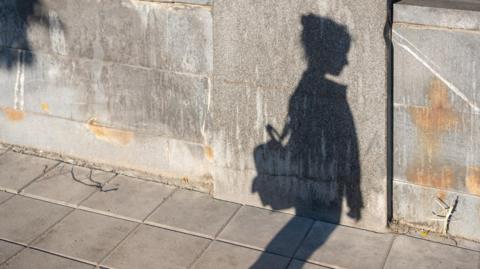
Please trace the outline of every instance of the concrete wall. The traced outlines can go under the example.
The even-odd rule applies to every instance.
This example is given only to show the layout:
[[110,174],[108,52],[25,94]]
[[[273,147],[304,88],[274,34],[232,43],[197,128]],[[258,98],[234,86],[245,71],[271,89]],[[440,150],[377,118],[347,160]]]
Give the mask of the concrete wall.
[[[480,4],[475,1],[465,1],[461,3],[453,1],[409,1],[401,2],[395,5],[394,12],[393,40],[394,46],[394,92],[395,120],[394,125],[395,157],[393,193],[394,219],[400,223],[439,232],[445,232],[445,224],[449,223],[448,234],[480,241],[480,160],[480,98],[477,81],[480,76]],[[434,216],[432,211],[444,216],[449,214],[438,205],[437,199],[441,199],[450,207],[455,208],[450,218]]]
[[0,97],[0,141],[34,148],[121,168],[170,178],[169,182],[214,193],[217,198],[293,212],[331,221],[382,231],[387,221],[386,141],[387,47],[384,37],[387,17],[387,4],[382,0],[360,2],[351,0],[266,1],[208,0],[182,1],[93,0],[77,1],[53,0],[1,0],[0,28],[0,79],[2,86]]
[[[216,198],[290,211],[336,222],[379,230],[384,228],[387,220],[386,173],[386,122],[387,78],[386,43],[383,35],[387,17],[387,3],[383,1],[333,1],[323,0],[295,1],[285,0],[259,1],[215,0],[214,5],[214,84],[210,111],[212,120],[207,129],[208,139],[215,153],[214,173]],[[287,129],[287,137],[280,141],[271,138],[268,133],[269,125],[279,133]]]
[[211,90],[212,60],[212,13],[207,1],[192,1],[206,5],[159,3],[129,0],[75,1],[51,0],[8,0],[0,2],[0,44],[1,48],[0,69],[0,79],[2,86],[0,105],[3,111],[0,115],[0,141],[36,148],[90,161],[172,178],[178,184],[186,184],[208,192],[212,187],[212,182],[204,152],[205,142],[204,128],[207,120],[208,97]]

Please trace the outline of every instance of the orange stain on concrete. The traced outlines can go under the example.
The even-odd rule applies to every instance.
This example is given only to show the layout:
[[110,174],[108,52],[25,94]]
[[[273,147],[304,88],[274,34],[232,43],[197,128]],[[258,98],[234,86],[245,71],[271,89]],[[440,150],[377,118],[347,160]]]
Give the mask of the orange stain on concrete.
[[428,95],[428,99],[429,103],[428,107],[413,107],[409,109],[413,121],[420,132],[423,145],[425,146],[428,153],[433,154],[438,148],[439,139],[441,134],[456,126],[459,120],[457,113],[453,109],[448,96],[448,90],[446,85],[438,79],[434,79],[431,83]]
[[447,166],[438,166],[440,167],[432,166],[427,166],[425,167],[419,166],[407,169],[406,175],[408,179],[418,185],[432,187],[444,190],[451,188],[454,184],[455,177],[454,168]]
[[41,106],[40,104],[42,111],[43,109],[43,111],[48,113],[49,111],[49,107],[48,103],[41,103]]
[[8,107],[3,109],[2,109],[7,119],[11,121],[19,121],[23,120],[25,116],[25,112]]
[[420,185],[433,187],[441,189],[448,189],[453,186],[455,178],[455,168],[444,164],[441,160],[441,150],[440,139],[443,134],[458,125],[459,117],[450,102],[448,88],[443,82],[436,78],[432,80],[428,93],[428,106],[424,107],[410,107],[409,112],[418,131],[420,143],[414,160],[407,169],[406,173],[408,180]]
[[468,167],[467,170],[467,175],[465,181],[465,185],[467,189],[471,194],[475,195],[480,196],[480,167]]
[[213,147],[211,147],[207,145],[205,146],[204,147],[204,153],[206,157],[209,161],[213,160],[214,156],[214,152],[212,148]]
[[127,145],[133,140],[134,136],[133,132],[106,127],[98,125],[94,119],[89,120],[86,126],[98,139],[114,144],[123,145]]

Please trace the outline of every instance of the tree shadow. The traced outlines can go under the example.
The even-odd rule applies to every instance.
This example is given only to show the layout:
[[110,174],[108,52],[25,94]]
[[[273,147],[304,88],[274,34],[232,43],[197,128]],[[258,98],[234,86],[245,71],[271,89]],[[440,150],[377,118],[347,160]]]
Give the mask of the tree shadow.
[[20,64],[30,65],[34,63],[34,57],[31,52],[31,46],[28,37],[28,29],[35,24],[45,28],[55,27],[63,29],[62,23],[57,20],[55,21],[50,20],[47,10],[44,9],[41,0],[0,0],[0,68],[5,68],[9,70]]
[[[339,76],[343,69],[348,64],[347,55],[350,48],[351,38],[346,26],[337,23],[329,18],[310,14],[302,16],[301,21],[303,26],[302,41],[308,66],[289,102],[288,117],[281,133],[268,124],[266,130],[270,137],[269,141],[256,147],[253,153],[257,172],[252,188],[252,193],[258,193],[263,204],[277,210],[294,209],[297,215],[308,216],[334,223],[340,223],[343,207],[347,206],[347,215],[356,221],[360,220],[363,202],[360,186],[361,174],[357,138],[354,120],[346,97],[347,87],[331,80],[327,76]],[[292,226],[289,222],[272,240],[267,247],[267,251],[281,244],[289,244],[289,242],[281,242],[284,233],[288,233]],[[308,257],[325,242],[334,229],[333,225],[331,229],[327,229],[315,246],[308,251]],[[268,268],[267,260],[268,256],[262,255],[251,268]]]

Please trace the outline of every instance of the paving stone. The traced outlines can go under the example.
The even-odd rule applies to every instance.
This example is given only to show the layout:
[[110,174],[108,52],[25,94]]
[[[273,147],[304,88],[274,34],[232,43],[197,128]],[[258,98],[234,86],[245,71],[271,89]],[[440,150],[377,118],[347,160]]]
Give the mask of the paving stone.
[[445,245],[405,236],[398,236],[393,243],[390,253],[387,260],[385,268],[389,269],[418,268],[447,269],[453,268],[460,269],[476,269],[480,268],[480,253],[478,252]]
[[2,171],[0,178],[0,190],[6,190],[14,192],[18,192],[23,187],[36,178],[43,174],[47,170],[52,168],[59,162],[51,160],[17,153],[9,151],[0,156],[0,171]]
[[195,259],[207,246],[210,240],[194,236],[145,225],[143,225],[128,238],[128,239],[105,260],[104,264],[109,267],[120,269],[140,268],[144,269],[171,268],[187,268]]
[[220,242],[213,242],[212,244],[194,265],[193,268],[199,269],[222,268],[236,269],[247,268],[257,269],[268,268],[286,268],[288,264],[289,260],[288,258],[251,249]]
[[23,247],[23,246],[0,240],[0,264],[1,264],[9,258],[11,257],[20,251]]
[[388,252],[393,236],[390,234],[380,234],[358,229],[321,222],[317,221],[297,252],[295,256],[300,259],[310,261],[327,266],[335,266],[345,268],[382,268]]
[[117,176],[104,187],[112,191],[102,192],[98,192],[94,194],[81,204],[80,208],[84,208],[88,210],[92,210],[118,216],[129,218],[134,220],[141,221],[161,203],[175,188],[162,184],[135,179],[130,177],[122,176]]
[[94,266],[86,264],[80,262],[65,258],[32,249],[26,249],[9,261],[1,266],[0,267],[2,269],[15,269],[24,268],[47,269],[62,269],[66,268],[71,269],[84,269],[95,268]]
[[[29,196],[70,206],[76,206],[91,194],[97,190],[95,183],[89,180],[90,176],[90,169],[62,163],[49,172],[45,175],[35,181],[22,191],[22,194]],[[91,178],[97,182],[104,183],[116,175],[114,174],[96,170],[92,170]],[[77,182],[76,179],[84,183]]]
[[290,264],[291,265],[287,268],[290,269],[328,269],[328,267],[324,267],[322,266],[309,263],[308,263],[294,259]]
[[313,222],[311,219],[304,218],[282,213],[274,212],[267,210],[246,206],[241,208],[234,218],[230,222],[222,232],[219,237],[223,240],[229,241],[256,248],[266,249],[271,252],[287,256],[292,256]]
[[26,244],[33,240],[73,209],[70,208],[20,196],[18,195],[0,205],[0,214],[1,218],[0,225],[0,238],[20,243]]
[[208,236],[214,237],[227,222],[240,205],[214,199],[207,194],[185,190],[178,190],[153,213],[148,219],[148,223],[164,225],[182,229],[191,232],[197,233]]
[[34,242],[34,247],[56,253],[84,261],[99,262],[104,257],[135,227],[136,223],[131,222],[80,210],[77,210],[60,222]]
[[9,193],[8,193],[4,191],[0,191],[0,203],[1,203],[10,197],[14,195]]

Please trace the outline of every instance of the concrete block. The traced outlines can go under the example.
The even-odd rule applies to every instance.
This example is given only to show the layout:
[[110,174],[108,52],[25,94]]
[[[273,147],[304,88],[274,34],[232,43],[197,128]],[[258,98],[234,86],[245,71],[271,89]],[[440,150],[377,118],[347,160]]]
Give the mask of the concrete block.
[[103,265],[110,267],[122,269],[135,268],[187,268],[203,250],[207,247],[209,240],[202,238],[149,226],[142,225],[106,259]]
[[0,203],[1,203],[6,200],[12,196],[14,195],[9,193],[8,193],[4,191],[0,191]]
[[289,259],[284,257],[269,253],[266,253],[251,249],[215,241],[212,244],[193,266],[192,268],[198,269],[219,268],[229,268],[233,269],[250,268],[284,268],[288,265]]
[[480,201],[479,197],[457,192],[441,190],[433,188],[420,186],[398,181],[394,181],[393,186],[393,190],[396,195],[393,196],[393,205],[394,219],[400,223],[443,234],[445,222],[433,215],[432,212],[436,212],[442,215],[442,209],[437,205],[436,198],[440,199],[450,206],[454,206],[456,198],[458,199],[452,217],[455,221],[450,222],[447,234],[476,241],[480,241],[480,232],[478,228],[480,224],[480,213],[478,209],[480,206]]
[[30,268],[34,266],[39,269],[60,269],[64,268],[79,269],[91,269],[95,268],[94,266],[82,263],[72,260],[61,257],[36,250],[32,249],[26,249],[11,260],[1,266],[0,268],[4,269],[25,268]]
[[10,192],[17,192],[29,183],[54,167],[59,163],[57,161],[25,155],[13,152],[8,152],[0,156],[0,169],[2,172],[0,176],[0,190],[6,190]]
[[274,212],[262,209],[246,206],[241,208],[221,233],[218,237],[224,241],[231,242],[249,247],[267,251],[285,256],[293,256],[296,249],[300,244],[311,226],[313,221],[309,219],[282,213]]
[[[62,163],[54,168],[22,190],[21,194],[27,196],[69,206],[75,207],[92,193],[98,190],[95,182],[102,184],[114,177],[116,174],[104,172],[97,170],[92,171],[86,168],[69,165],[69,164]],[[95,181],[96,182],[91,181],[90,178]]]
[[[112,0],[98,2],[93,0],[89,0],[83,5],[77,2],[66,5],[61,1],[55,0],[28,3],[20,12],[16,12],[16,1],[9,0],[2,3],[2,9],[12,11],[5,13],[5,23],[1,27],[2,36],[0,46],[67,56],[75,58],[85,58],[132,65],[149,67],[180,72],[200,74],[210,74],[212,69],[212,15],[209,7],[194,6],[124,0],[120,1]],[[24,23],[28,18],[30,23],[28,25]],[[31,57],[30,62],[34,61],[36,57]],[[7,65],[12,68],[14,64]]]
[[228,202],[213,199],[209,195],[197,192],[184,190],[178,190],[166,201],[147,219],[146,223],[153,225],[158,225],[171,227],[174,229],[181,229],[186,231],[200,234],[209,237],[215,237],[224,226],[240,205]]
[[382,234],[321,222],[316,222],[294,257],[330,267],[355,268],[382,268],[390,247],[393,237],[391,234]]
[[[33,148],[40,148],[44,150],[106,166],[114,167],[118,170],[134,175],[146,176],[157,181],[167,182],[171,184],[184,185],[182,178],[188,175],[188,187],[207,192],[213,188],[210,184],[205,185],[205,179],[209,172],[208,163],[205,157],[197,154],[193,155],[188,147],[193,143],[179,141],[174,143],[169,143],[172,139],[97,125],[78,122],[26,112],[22,120],[13,122],[7,119],[4,113],[0,113],[0,140],[15,144]],[[171,169],[170,154],[173,150],[179,154],[175,158],[176,163],[183,159],[190,161],[182,166],[175,165],[176,169]],[[49,126],[48,132],[44,131],[45,126]],[[171,147],[183,147],[178,150]]]
[[65,207],[20,196],[16,196],[0,205],[0,215],[2,216],[2,220],[0,223],[0,238],[23,244],[27,244],[40,235],[47,229],[67,214],[72,209]]
[[[96,123],[125,130],[135,131],[193,142],[204,143],[203,127],[207,118],[207,106],[210,87],[210,80],[206,77],[168,72],[122,64],[116,64],[94,60],[70,58],[64,56],[44,54],[35,52],[35,63],[16,72],[0,71],[0,81],[4,81],[6,90],[0,99],[0,105],[7,109],[15,108],[26,111],[50,115],[86,123],[93,119]],[[17,72],[21,72],[21,82],[17,81]],[[11,50],[11,53],[21,53],[17,50]]]
[[384,268],[390,269],[399,268],[409,268],[413,267],[422,268],[436,268],[440,269],[455,268],[460,268],[465,269],[469,268],[473,269],[478,267],[480,263],[480,255],[478,252],[437,244],[423,240],[404,236],[398,236],[393,243],[392,247]]
[[458,197],[458,210],[454,211],[463,220],[453,223],[449,233],[468,239],[478,240],[479,236],[476,228],[478,221],[478,212],[477,207],[480,195],[480,145],[479,141],[480,129],[479,119],[480,101],[475,79],[480,76],[480,72],[476,66],[480,59],[480,38],[476,32],[479,28],[480,4],[475,1],[448,1],[408,0],[397,3],[394,8],[394,21],[392,35],[394,50],[394,170],[393,212],[395,220],[402,224],[439,232],[444,232],[443,223],[432,219],[432,212],[440,210],[434,199],[439,198],[450,204]]
[[[314,214],[330,221],[332,217],[322,211],[329,207],[303,195],[302,190],[309,189],[308,185],[329,181],[331,185],[341,185],[339,177],[327,178],[327,163],[344,162],[349,158],[332,158],[333,154],[325,154],[328,148],[349,148],[349,157],[357,155],[354,166],[361,176],[352,177],[357,183],[349,184],[355,191],[346,197],[339,197],[332,188],[330,195],[339,209],[342,203],[352,206],[353,210],[341,209],[336,212],[335,222],[378,230],[385,230],[387,216],[386,177],[386,126],[378,123],[386,123],[386,48],[383,34],[387,9],[385,1],[374,1],[360,7],[353,1],[334,3],[327,1],[242,1],[218,0],[214,6],[214,32],[215,68],[211,110],[212,119],[207,129],[210,144],[216,154],[213,174],[236,174],[236,178],[230,178],[215,176],[215,191],[215,196],[234,201],[245,200],[252,201],[259,200],[258,193],[252,192],[252,185],[247,186],[255,177],[249,178],[245,175],[257,172],[280,178],[292,176],[304,177],[291,185],[290,197],[299,197],[301,207],[309,208]],[[271,140],[265,128],[269,123],[280,133],[289,126],[289,122],[318,133],[312,135],[308,133],[298,134],[298,145],[290,141],[295,135],[284,138],[283,145],[293,151],[310,150],[313,154],[298,154],[304,163],[316,163],[307,167],[289,160],[288,154],[266,153],[271,163],[265,162],[258,168],[255,164],[255,149],[264,147]],[[272,200],[285,193],[276,194],[276,185],[264,190]],[[300,176],[299,167],[309,171]],[[326,39],[315,39],[322,32]],[[288,208],[295,210],[296,204],[290,204]],[[322,138],[325,152],[322,158]],[[359,15],[365,13],[372,14],[367,17]],[[329,189],[322,189],[323,193],[329,193]]]
[[135,223],[88,212],[77,210],[67,217],[44,234],[33,243],[34,247],[78,260],[94,263],[100,262],[114,247],[118,245],[136,225]]
[[0,241],[0,264],[1,264],[9,258],[11,257],[22,250],[25,247],[8,242],[4,241]]
[[455,28],[473,30],[480,30],[480,21],[478,14],[480,11],[480,4],[474,0],[461,1],[449,0],[438,1],[432,0],[404,0],[395,4],[394,11],[394,21],[398,23],[408,23],[433,26],[451,28]]
[[139,221],[143,221],[175,188],[161,184],[119,175],[105,185],[105,192],[96,192],[81,204],[80,208],[88,210],[92,210],[101,213]]

